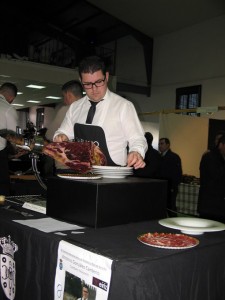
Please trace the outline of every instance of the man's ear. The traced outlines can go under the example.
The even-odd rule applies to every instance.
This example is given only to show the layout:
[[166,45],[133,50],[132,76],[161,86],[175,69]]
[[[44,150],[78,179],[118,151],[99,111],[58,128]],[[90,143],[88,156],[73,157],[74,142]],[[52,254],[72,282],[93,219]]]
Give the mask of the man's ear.
[[106,78],[107,83],[108,82],[109,76],[109,72],[106,72],[106,76],[105,74]]

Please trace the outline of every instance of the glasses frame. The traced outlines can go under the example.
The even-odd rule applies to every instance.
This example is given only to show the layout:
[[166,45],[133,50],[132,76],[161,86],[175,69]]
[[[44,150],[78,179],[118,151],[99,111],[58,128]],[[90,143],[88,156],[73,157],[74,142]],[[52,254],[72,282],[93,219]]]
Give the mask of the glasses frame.
[[[88,83],[82,83],[82,84],[85,90],[86,89],[92,89],[93,87],[94,86],[98,88],[99,87],[105,86],[104,85],[106,79],[106,75],[104,78],[105,79],[102,79],[98,80],[93,83],[92,82]],[[89,86],[91,87],[86,87]]]

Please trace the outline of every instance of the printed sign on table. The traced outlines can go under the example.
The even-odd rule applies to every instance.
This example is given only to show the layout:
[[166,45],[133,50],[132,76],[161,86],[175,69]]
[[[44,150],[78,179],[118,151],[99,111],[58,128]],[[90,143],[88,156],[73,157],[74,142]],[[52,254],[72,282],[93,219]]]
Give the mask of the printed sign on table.
[[84,299],[88,298],[88,300],[107,300],[110,286],[112,260],[108,258],[89,251],[64,241],[59,242],[58,255],[55,279],[55,287],[54,298],[55,300],[74,299]]

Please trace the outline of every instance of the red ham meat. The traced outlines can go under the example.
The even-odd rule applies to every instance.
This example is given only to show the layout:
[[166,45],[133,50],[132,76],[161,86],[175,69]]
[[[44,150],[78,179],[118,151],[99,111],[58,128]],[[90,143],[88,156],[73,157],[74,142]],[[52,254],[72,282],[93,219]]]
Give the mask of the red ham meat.
[[48,144],[44,146],[42,152],[47,155],[51,157],[55,160],[65,165],[71,169],[75,170],[79,173],[85,173],[91,170],[92,165],[106,165],[107,163],[105,156],[102,152],[101,149],[92,142],[54,142]]

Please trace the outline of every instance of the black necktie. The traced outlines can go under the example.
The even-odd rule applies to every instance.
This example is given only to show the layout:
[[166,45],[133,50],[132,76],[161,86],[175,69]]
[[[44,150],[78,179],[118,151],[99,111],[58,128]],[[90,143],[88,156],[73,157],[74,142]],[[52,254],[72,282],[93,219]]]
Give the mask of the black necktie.
[[96,102],[90,101],[91,105],[90,109],[89,109],[86,121],[87,124],[91,124],[96,110],[96,105],[100,102]]

